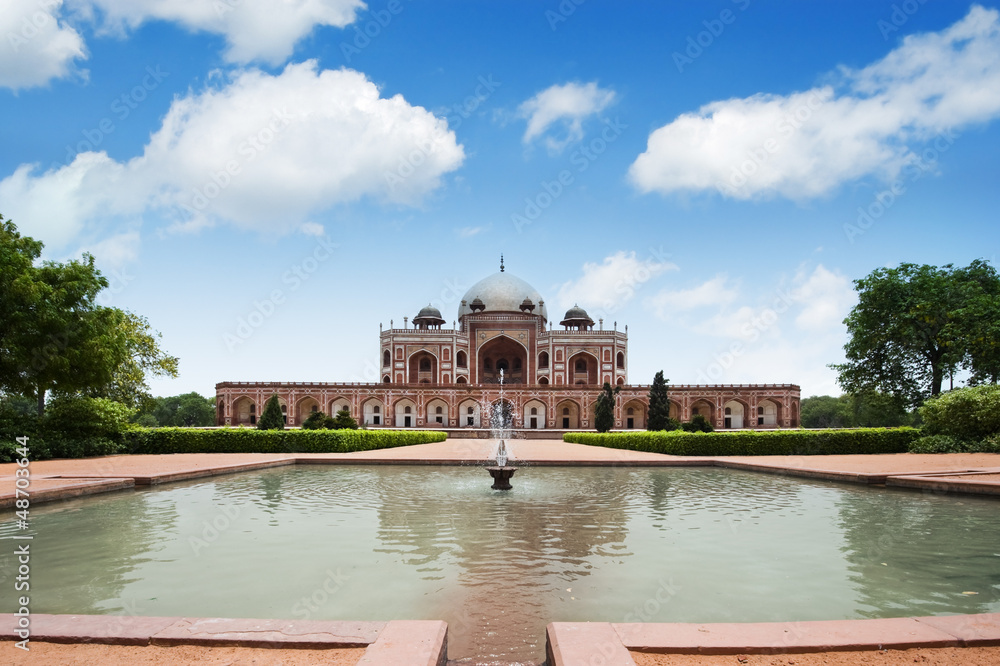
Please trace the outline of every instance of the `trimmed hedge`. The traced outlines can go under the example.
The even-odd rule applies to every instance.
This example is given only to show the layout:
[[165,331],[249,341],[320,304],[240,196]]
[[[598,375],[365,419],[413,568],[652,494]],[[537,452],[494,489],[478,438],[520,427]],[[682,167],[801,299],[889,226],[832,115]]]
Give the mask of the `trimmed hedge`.
[[125,433],[125,442],[131,454],[212,453],[345,453],[443,441],[447,438],[446,433],[437,431],[375,430],[261,430],[246,428],[225,428],[209,430],[186,428],[135,428]]
[[920,437],[920,430],[903,426],[903,428],[870,428],[843,430],[783,430],[694,433],[675,431],[646,431],[603,433],[566,433],[563,437],[565,442],[683,456],[813,455],[905,453],[911,443]]

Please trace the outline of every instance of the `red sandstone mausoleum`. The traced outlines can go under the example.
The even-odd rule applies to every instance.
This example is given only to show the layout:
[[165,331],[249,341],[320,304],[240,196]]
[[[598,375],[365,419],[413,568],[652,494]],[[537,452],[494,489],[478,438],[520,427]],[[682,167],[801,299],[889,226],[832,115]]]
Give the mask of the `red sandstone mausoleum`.
[[[381,331],[379,364],[382,383],[346,383],[222,382],[216,385],[217,425],[254,425],[267,399],[277,393],[288,426],[298,426],[315,410],[333,414],[344,408],[367,427],[471,429],[488,428],[488,408],[500,399],[499,376],[503,370],[503,394],[513,416],[513,427],[528,431],[592,429],[594,404],[604,381],[621,387],[615,414],[615,429],[645,429],[649,386],[628,383],[628,332],[598,327],[583,308],[571,307],[554,329],[540,293],[526,282],[505,271],[502,261],[500,271],[476,283],[467,291],[459,307],[457,328],[447,329],[440,311],[430,306],[421,309],[410,325]],[[800,386],[794,385],[669,385],[670,416],[685,421],[702,414],[718,429],[798,427],[799,423]]]

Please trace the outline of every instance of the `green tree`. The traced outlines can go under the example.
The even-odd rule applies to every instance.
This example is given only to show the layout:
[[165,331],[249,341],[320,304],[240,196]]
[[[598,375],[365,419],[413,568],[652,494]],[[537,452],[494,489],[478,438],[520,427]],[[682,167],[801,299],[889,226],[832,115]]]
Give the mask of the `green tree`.
[[836,397],[827,395],[825,396],[812,396],[801,401],[800,424],[805,428],[841,428],[850,427],[853,422],[850,405],[847,396]]
[[347,409],[342,409],[337,412],[335,417],[327,421],[326,427],[330,429],[358,429],[358,422],[352,417]]
[[263,411],[257,423],[257,428],[263,430],[280,430],[284,429],[285,423],[278,396],[274,393],[265,404]]
[[647,425],[647,430],[656,431],[670,429],[668,386],[668,380],[664,379],[664,374],[662,370],[656,373],[649,392],[649,415]]
[[616,396],[620,393],[621,387],[616,385],[613,390],[609,382],[605,382],[595,404],[595,427],[598,432],[606,432],[610,431],[614,424],[614,412],[616,401]]
[[905,404],[916,407],[928,396],[941,394],[943,381],[960,367],[978,369],[981,375],[990,376],[1000,368],[993,344],[974,344],[977,336],[976,326],[982,322],[1000,320],[1000,277],[988,262],[977,260],[965,268],[922,266],[906,263],[894,268],[880,268],[854,283],[860,300],[845,320],[851,338],[845,347],[847,363],[830,366],[839,372],[839,383],[848,393],[859,394],[874,392],[888,393]]
[[151,332],[145,319],[119,309],[98,306],[95,298],[109,284],[96,268],[92,255],[62,263],[47,261],[35,266],[43,247],[42,243],[20,235],[13,223],[0,219],[0,306],[4,314],[0,321],[0,391],[34,398],[39,417],[44,413],[46,397],[49,392],[65,396],[81,395],[113,399],[130,406],[138,405],[146,395],[146,373],[176,375],[177,359],[160,352],[155,334]]
[[[167,397],[155,397],[146,402],[133,420],[137,423],[146,417],[152,418],[152,425],[182,427],[199,427],[210,426],[215,423],[215,408],[213,399],[204,397],[196,392]],[[147,418],[143,423],[151,423]]]
[[920,413],[923,418],[925,432],[930,436],[943,435],[967,442],[978,442],[1000,433],[1000,386],[994,384],[956,389],[929,400],[920,409]]

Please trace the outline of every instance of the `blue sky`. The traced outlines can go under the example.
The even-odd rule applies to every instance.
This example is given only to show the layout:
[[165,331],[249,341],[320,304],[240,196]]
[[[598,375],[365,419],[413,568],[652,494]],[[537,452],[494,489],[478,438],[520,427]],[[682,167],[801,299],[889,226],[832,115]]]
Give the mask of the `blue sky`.
[[517,2],[302,0],[10,0],[0,12],[0,213],[46,244],[45,259],[65,260],[89,250],[113,283],[101,301],[145,315],[181,363],[178,379],[152,381],[154,394],[212,393],[223,380],[377,381],[378,325],[401,322],[431,301],[452,321],[465,288],[497,269],[502,251],[508,270],[539,288],[555,318],[575,303],[630,332],[630,380],[646,384],[660,368],[675,383],[799,383],[805,395],[839,393],[830,364],[841,360],[847,331],[841,322],[855,302],[852,281],[879,267],[906,262],[965,265],[979,256],[995,261],[999,237],[995,212],[1000,206],[1000,14],[995,3],[897,1]]

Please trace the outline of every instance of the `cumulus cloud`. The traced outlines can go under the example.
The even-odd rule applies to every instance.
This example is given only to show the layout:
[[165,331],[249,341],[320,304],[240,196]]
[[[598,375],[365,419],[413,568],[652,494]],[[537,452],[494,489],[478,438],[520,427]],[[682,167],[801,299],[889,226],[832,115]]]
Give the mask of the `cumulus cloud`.
[[261,61],[274,65],[281,64],[290,56],[297,42],[311,33],[316,26],[344,27],[355,21],[357,12],[367,6],[360,0],[70,0],[81,13],[95,18],[102,30],[120,32],[136,28],[144,23],[157,20],[174,22],[191,31],[201,31],[222,35],[226,41],[225,57],[229,62],[243,63]]
[[666,289],[662,290],[648,300],[647,306],[661,318],[666,319],[671,313],[687,311],[698,308],[725,305],[732,303],[738,296],[738,288],[729,284],[729,279],[725,274],[721,274],[701,284],[689,289],[675,290]]
[[917,160],[917,145],[942,133],[951,141],[951,132],[971,124],[986,122],[1000,115],[1000,12],[974,5],[964,18],[943,31],[909,36],[882,60],[860,70],[841,69],[837,83],[787,95],[758,94],[751,97],[712,102],[657,129],[649,136],[647,148],[630,167],[629,177],[642,192],[717,191],[736,200],[775,196],[803,199],[825,195],[844,183],[870,176],[890,180]]
[[523,139],[524,143],[530,143],[546,134],[553,125],[560,125],[565,131],[563,137],[544,136],[544,142],[550,152],[557,153],[570,143],[580,140],[583,135],[582,123],[586,118],[599,113],[616,100],[613,90],[599,88],[595,82],[584,84],[570,82],[563,85],[554,85],[544,90],[521,104],[518,109],[519,116],[527,119],[527,126]]
[[84,40],[77,31],[60,20],[59,16],[63,0],[43,2],[36,0],[5,0],[0,7],[0,86],[16,90],[43,85],[54,79],[66,77],[74,72],[75,61],[86,59]]
[[582,276],[576,280],[564,283],[559,287],[557,295],[560,310],[565,310],[574,305],[584,307],[595,320],[600,316],[610,315],[632,300],[638,291],[646,282],[665,272],[678,269],[677,265],[657,257],[639,259],[634,252],[619,251],[607,257],[601,263],[589,262],[584,264]]
[[381,97],[376,86],[360,73],[348,69],[318,71],[315,61],[291,65],[275,76],[253,69],[236,71],[226,83],[176,99],[141,155],[121,164],[103,153],[81,152],[71,164],[39,174],[36,165],[23,165],[0,183],[0,195],[10,216],[35,234],[48,239],[72,237],[88,225],[117,216],[141,216],[153,211],[175,221],[178,229],[191,229],[223,221],[244,228],[279,232],[316,230],[307,223],[311,214],[364,197],[390,203],[413,204],[440,186],[443,175],[460,167],[465,154],[446,122],[420,107],[410,105],[402,96]]

